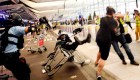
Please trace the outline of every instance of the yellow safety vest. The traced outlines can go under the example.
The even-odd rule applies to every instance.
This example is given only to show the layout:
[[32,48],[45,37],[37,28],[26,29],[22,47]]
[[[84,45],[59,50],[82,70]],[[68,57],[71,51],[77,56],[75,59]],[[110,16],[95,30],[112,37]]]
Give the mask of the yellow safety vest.
[[125,16],[125,21],[128,22],[130,22],[130,16],[128,15]]
[[99,25],[100,23],[100,18],[98,18],[96,23]]
[[120,21],[122,24],[123,26],[125,24],[124,20],[121,18],[120,17]]
[[136,21],[136,27],[140,27],[140,20],[137,15],[135,19]]
[[41,24],[39,27],[39,29],[45,29],[46,28],[46,24]]

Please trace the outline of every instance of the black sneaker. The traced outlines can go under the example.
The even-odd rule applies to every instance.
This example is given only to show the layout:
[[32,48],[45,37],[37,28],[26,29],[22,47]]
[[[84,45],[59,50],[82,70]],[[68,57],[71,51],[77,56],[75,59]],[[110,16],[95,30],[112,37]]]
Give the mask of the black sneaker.
[[125,60],[122,60],[122,64],[126,65],[127,64]]
[[96,74],[97,80],[102,80],[101,77],[101,75],[98,75],[96,71]]
[[135,61],[131,61],[130,64],[134,65],[139,66],[139,63]]
[[88,33],[86,40],[89,44],[91,41],[91,35],[92,34]]
[[100,75],[99,77],[98,75],[97,80],[102,80]]
[[74,38],[76,43],[77,42],[79,44],[83,43],[75,36]]

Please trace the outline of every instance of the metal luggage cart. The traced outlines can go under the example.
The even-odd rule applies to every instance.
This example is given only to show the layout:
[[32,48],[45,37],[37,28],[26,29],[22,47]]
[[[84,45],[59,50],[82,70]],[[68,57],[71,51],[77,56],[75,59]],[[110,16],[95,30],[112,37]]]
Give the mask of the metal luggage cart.
[[28,49],[28,52],[35,53],[35,52],[39,52],[40,54],[45,51],[47,51],[47,49],[44,45],[44,34],[39,34],[41,35],[37,36],[37,38],[30,41],[32,41],[36,44],[34,45]]
[[[48,73],[46,74],[50,77],[54,75],[66,62],[74,62],[74,54],[73,56],[74,50],[67,50],[63,48],[59,47],[58,48],[56,52],[54,52],[50,53],[47,57],[47,62],[42,65],[43,66],[42,73]],[[80,65],[83,66],[84,62],[83,60],[83,62],[79,62]],[[63,56],[60,60],[60,57],[59,56]],[[78,63],[77,61],[76,63]]]
[[[67,50],[63,48],[59,45],[57,48],[56,52],[54,52],[50,53],[47,57],[47,61],[41,66],[43,66],[42,73],[48,73],[46,74],[50,77],[54,75],[66,62],[72,62],[80,64],[82,67],[87,61],[85,60],[77,60],[74,58],[79,57],[80,59],[80,55],[77,55],[76,57],[75,52],[77,51],[73,50]],[[72,36],[74,36],[82,31],[83,28],[79,28],[78,30],[75,30],[75,33],[74,31]],[[59,56],[64,56],[62,58]],[[82,56],[81,59],[83,59]],[[61,35],[61,30],[60,33]],[[89,59],[88,61],[89,62]]]

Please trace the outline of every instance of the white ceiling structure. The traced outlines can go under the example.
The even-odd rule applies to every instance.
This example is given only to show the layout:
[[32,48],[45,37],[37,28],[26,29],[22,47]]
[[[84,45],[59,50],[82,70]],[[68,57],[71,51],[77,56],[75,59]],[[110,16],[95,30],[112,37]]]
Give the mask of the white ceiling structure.
[[82,9],[82,7],[86,4],[87,0],[19,0],[28,6],[31,8],[28,8],[32,11],[39,17],[45,16],[49,19],[56,18],[54,19],[58,18],[58,17],[63,15],[63,17],[67,18],[68,16],[71,17],[76,17],[73,15],[78,15],[76,11],[80,9]]
[[[106,12],[105,8],[108,6],[113,6],[116,11],[121,12],[122,12],[124,15],[126,11],[131,11],[129,12],[133,13],[133,10],[136,6],[136,0],[0,0],[0,5],[2,1],[8,1],[6,2],[11,1],[15,3],[14,5],[21,4],[21,2],[25,4],[27,7],[28,8],[39,18],[45,16],[50,20],[57,20],[61,18],[62,19],[74,19],[79,17],[79,15],[82,15],[86,20],[88,17],[90,13],[92,17],[95,12],[97,14],[95,15],[103,16],[107,13]],[[7,5],[7,3],[2,3],[3,5]],[[140,4],[140,0],[138,0],[138,4]]]

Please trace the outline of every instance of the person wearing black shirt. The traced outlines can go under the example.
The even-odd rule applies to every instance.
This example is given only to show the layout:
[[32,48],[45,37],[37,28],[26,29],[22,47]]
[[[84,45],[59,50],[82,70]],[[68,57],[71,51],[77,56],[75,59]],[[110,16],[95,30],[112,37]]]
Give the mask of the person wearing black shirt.
[[98,64],[98,68],[96,73],[97,79],[97,80],[101,80],[101,73],[103,68],[105,64],[105,62],[107,59],[109,55],[111,44],[112,38],[113,40],[113,36],[115,33],[116,29],[118,25],[116,21],[113,17],[115,13],[115,10],[111,7],[110,6],[106,8],[107,14],[105,17],[101,18],[100,24],[100,28],[98,32],[97,31],[96,40],[97,44],[99,48],[99,53],[97,54],[97,58],[95,64]]

